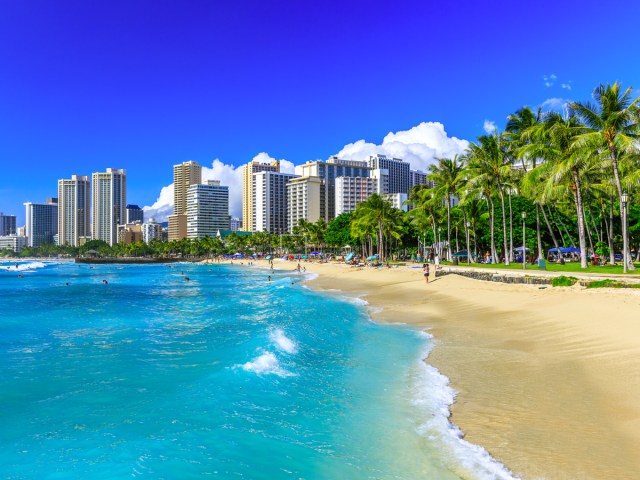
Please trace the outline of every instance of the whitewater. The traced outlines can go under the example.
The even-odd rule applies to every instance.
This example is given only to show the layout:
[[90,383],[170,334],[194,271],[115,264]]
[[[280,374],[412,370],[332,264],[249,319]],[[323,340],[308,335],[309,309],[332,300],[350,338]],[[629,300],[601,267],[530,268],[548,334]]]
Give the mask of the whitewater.
[[189,478],[200,477],[256,479],[512,479],[513,475],[478,446],[467,443],[448,417],[455,394],[445,377],[423,360],[432,348],[432,338],[407,327],[382,326],[370,321],[363,301],[316,293],[302,286],[300,275],[275,271],[269,283],[263,270],[236,265],[173,264],[169,265],[78,265],[68,262],[7,262],[0,264],[0,405],[0,470],[5,478],[150,478]]

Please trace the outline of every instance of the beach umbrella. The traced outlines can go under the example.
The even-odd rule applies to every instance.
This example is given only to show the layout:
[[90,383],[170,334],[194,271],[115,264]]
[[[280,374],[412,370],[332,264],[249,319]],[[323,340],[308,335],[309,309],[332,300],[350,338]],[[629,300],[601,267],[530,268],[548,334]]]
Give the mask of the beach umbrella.
[[349,261],[353,258],[355,254],[352,252],[353,253],[349,253],[345,258],[345,261]]
[[272,255],[268,255],[264,258],[267,260],[270,260],[272,257]]
[[314,256],[316,255],[319,255],[319,252],[315,251],[313,252],[312,252],[309,254]]
[[377,260],[378,259],[378,255],[376,254],[371,256],[370,256],[366,258],[366,262],[367,261]]
[[[515,250],[513,251],[520,252],[521,252],[523,248],[524,247],[518,247],[513,249]],[[529,251],[531,250],[528,248],[526,248],[527,253]]]
[[453,254],[452,256],[457,257],[467,257],[468,255],[467,251],[466,250],[462,250]]

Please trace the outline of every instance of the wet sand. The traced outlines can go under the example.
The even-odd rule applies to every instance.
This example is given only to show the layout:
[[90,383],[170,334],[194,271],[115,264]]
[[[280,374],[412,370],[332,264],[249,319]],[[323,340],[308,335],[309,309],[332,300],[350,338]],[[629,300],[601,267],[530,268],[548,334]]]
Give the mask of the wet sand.
[[[449,378],[458,396],[452,408],[452,421],[462,429],[468,441],[482,446],[517,475],[525,479],[640,479],[640,290],[586,289],[582,287],[558,288],[485,282],[452,275],[437,278],[426,285],[420,269],[361,269],[333,264],[303,263],[308,272],[319,273],[318,278],[309,284],[311,288],[362,294],[372,307],[372,315],[377,321],[407,323],[429,331],[434,337],[435,347],[427,360]],[[296,264],[276,261],[275,268],[293,269]]]

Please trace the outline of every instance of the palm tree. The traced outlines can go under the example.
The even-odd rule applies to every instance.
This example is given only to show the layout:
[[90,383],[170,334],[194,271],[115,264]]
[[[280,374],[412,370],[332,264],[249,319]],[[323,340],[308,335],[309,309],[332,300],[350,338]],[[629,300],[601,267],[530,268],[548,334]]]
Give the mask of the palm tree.
[[468,150],[469,161],[468,168],[471,175],[469,184],[479,190],[487,201],[490,219],[492,258],[492,262],[496,264],[496,255],[494,235],[495,231],[495,213],[492,195],[497,194],[501,200],[503,225],[503,244],[505,264],[509,266],[509,254],[507,240],[506,218],[504,190],[508,185],[508,181],[512,168],[511,159],[506,153],[504,137],[495,133],[491,135],[485,135],[478,137],[478,143],[472,143]]
[[462,180],[462,174],[464,170],[464,162],[455,155],[452,159],[444,158],[435,158],[439,162],[435,165],[430,165],[428,179],[435,184],[434,191],[437,196],[446,201],[447,213],[447,251],[449,261],[452,257],[451,242],[451,205],[452,197],[456,192]]
[[537,129],[535,149],[538,156],[547,161],[530,172],[537,178],[545,178],[542,199],[547,200],[557,198],[566,198],[565,192],[568,190],[573,196],[576,209],[581,263],[581,268],[587,268],[585,225],[582,179],[589,162],[593,158],[591,152],[580,146],[575,140],[586,132],[586,127],[570,112],[565,116],[551,111],[546,116],[543,124]]
[[[594,148],[603,148],[607,150],[620,203],[623,204],[623,192],[620,165],[621,155],[635,147],[635,142],[640,136],[640,129],[638,101],[640,97],[632,100],[633,89],[629,87],[622,93],[620,83],[616,82],[612,85],[606,85],[600,84],[594,91],[592,95],[595,103],[587,102],[570,102],[570,108],[579,116],[589,129],[582,137],[581,143]],[[621,208],[623,240],[623,254],[625,269],[635,270],[629,251],[629,241],[625,216]]]
[[375,227],[375,234],[377,238],[378,259],[383,263],[385,259],[385,252],[384,243],[385,235],[400,238],[400,225],[398,224],[400,218],[390,202],[384,199],[378,194],[374,192],[366,201],[359,204],[356,209],[354,215],[355,222],[370,227]]

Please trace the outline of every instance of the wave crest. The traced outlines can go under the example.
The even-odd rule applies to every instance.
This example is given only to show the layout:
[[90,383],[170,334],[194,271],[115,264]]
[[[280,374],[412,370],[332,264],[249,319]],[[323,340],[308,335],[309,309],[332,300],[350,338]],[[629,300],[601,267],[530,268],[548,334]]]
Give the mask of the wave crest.
[[297,353],[298,349],[296,342],[286,336],[283,330],[279,328],[272,330],[269,334],[269,340],[280,350],[290,354],[294,354]]
[[259,375],[265,375],[272,374],[282,377],[294,376],[295,375],[281,368],[279,361],[275,355],[271,352],[266,352],[251,361],[242,365],[241,368],[246,371],[253,372]]

